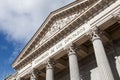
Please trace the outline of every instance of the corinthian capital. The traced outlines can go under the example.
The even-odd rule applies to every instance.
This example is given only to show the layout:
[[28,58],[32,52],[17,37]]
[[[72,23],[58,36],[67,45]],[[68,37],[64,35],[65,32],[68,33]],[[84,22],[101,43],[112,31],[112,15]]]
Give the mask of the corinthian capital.
[[55,63],[54,59],[48,59],[47,61],[46,68],[48,69],[53,68],[53,67]]
[[103,31],[97,27],[94,28],[89,30],[88,34],[87,32],[88,37],[92,40],[100,38],[99,36],[104,33],[103,32]]
[[118,23],[120,23],[120,11],[117,13],[113,14],[113,16],[116,20],[117,18]]
[[33,69],[30,74],[31,76],[31,80],[36,80],[37,78],[37,74],[38,70],[37,69]]
[[75,44],[72,43],[68,45],[64,48],[69,54],[67,55],[76,54],[76,49],[77,49],[75,45]]

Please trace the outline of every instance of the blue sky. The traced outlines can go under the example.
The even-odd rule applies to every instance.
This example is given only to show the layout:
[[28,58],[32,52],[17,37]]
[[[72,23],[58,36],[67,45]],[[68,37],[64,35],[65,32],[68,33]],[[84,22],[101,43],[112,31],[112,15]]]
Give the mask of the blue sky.
[[[1,80],[6,76],[14,72],[15,72],[13,68],[12,70],[11,64],[14,59],[18,54],[18,53],[22,48],[24,45],[25,44],[21,45],[20,43],[15,43],[11,41],[6,40],[6,36],[7,35],[3,34],[2,30],[0,33],[0,56],[1,54],[0,59],[0,80]],[[15,48],[16,46],[20,48],[17,49]]]
[[11,64],[15,59],[16,57],[20,52],[32,36],[43,22],[47,16],[48,16],[50,12],[59,8],[65,5],[74,1],[75,0],[0,0],[0,80],[2,80],[8,75],[15,72],[13,68],[12,70]]

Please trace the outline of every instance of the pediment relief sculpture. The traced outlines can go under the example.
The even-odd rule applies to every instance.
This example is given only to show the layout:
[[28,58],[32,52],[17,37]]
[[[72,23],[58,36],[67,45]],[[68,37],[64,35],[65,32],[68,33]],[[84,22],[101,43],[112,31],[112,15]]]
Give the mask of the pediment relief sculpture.
[[43,43],[57,32],[63,28],[74,19],[81,13],[79,12],[74,13],[76,14],[71,15],[57,21],[56,20],[54,24],[53,22],[53,24],[46,34],[45,35],[40,41],[38,45],[41,45]]

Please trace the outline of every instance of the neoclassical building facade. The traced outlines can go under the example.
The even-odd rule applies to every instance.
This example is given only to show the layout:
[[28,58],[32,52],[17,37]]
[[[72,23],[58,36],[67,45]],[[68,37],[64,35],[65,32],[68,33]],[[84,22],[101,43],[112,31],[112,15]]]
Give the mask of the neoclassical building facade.
[[50,13],[50,14],[31,39],[27,44],[13,63],[12,66],[16,71],[17,73],[15,77],[15,80],[120,80],[120,0],[77,0],[57,10]]

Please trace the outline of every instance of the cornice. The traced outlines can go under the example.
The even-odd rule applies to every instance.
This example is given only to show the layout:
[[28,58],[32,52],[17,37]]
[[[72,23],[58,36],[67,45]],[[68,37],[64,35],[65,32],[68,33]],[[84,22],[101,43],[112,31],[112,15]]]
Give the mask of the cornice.
[[[69,11],[81,4],[83,4],[87,1],[89,1],[87,0],[83,0],[85,1],[76,1],[67,5],[68,6],[65,6],[57,10],[50,13],[50,14],[44,22],[40,27],[36,33],[35,33],[31,39],[26,45],[23,50],[22,50],[18,56],[12,64],[13,68],[15,64],[22,55],[31,47],[33,43],[35,44],[36,39],[42,35],[43,33],[44,35],[44,31],[47,30],[45,29],[49,27],[46,25],[50,25],[52,22],[50,21],[54,21],[56,18],[57,20],[59,15],[59,18],[63,16],[64,16],[63,13],[65,14],[67,10],[68,11]],[[89,0],[90,1],[92,2],[96,0]]]
[[[68,24],[67,27],[75,24],[76,23],[78,23],[81,22],[79,23],[83,22],[83,19],[81,18],[88,19],[89,19],[88,16],[87,17],[88,13],[86,12],[89,10],[86,11],[77,18],[72,21],[70,21],[72,22]],[[39,31],[38,29],[38,32],[43,30],[45,27],[44,25],[43,29],[42,26]],[[39,35],[41,34],[36,34]],[[87,15],[85,15],[86,13]],[[22,62],[21,60],[20,62]],[[89,15],[90,15],[90,14],[89,13]],[[91,13],[91,15],[92,15],[92,14]],[[79,24],[77,24],[77,25],[78,25]],[[27,58],[27,57],[26,56],[26,58]],[[18,62],[18,64],[19,64],[19,63]]]

